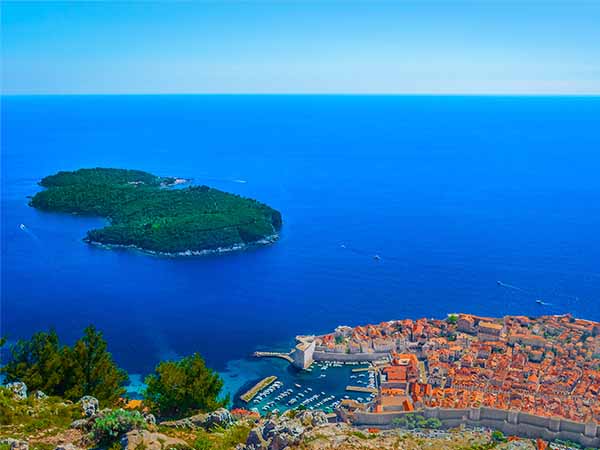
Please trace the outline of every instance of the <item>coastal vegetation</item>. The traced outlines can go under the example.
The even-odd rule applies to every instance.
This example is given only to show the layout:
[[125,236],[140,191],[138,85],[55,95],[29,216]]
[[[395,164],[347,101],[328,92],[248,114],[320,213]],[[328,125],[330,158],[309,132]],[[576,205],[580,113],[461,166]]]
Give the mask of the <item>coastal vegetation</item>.
[[269,242],[275,239],[282,224],[281,214],[272,208],[255,200],[242,197],[205,186],[173,187],[187,181],[169,177],[159,177],[143,171],[105,168],[95,168],[59,173],[43,178],[39,184],[47,189],[36,193],[29,203],[32,207],[45,211],[105,217],[110,223],[105,227],[88,231],[85,240],[92,243],[121,246],[130,246],[152,252],[174,254],[181,254],[241,248],[247,245]]
[[91,432],[93,440],[101,444],[105,444],[110,443],[115,440],[121,435],[134,429],[143,429],[147,428],[147,424],[142,414],[138,411],[126,411],[122,409],[115,409],[94,421]]
[[[30,434],[52,429],[53,428],[67,428],[72,422],[72,421],[81,417],[80,407],[71,403],[65,403],[63,398],[54,396],[46,397],[43,401],[31,395],[26,399],[18,400],[10,389],[0,386],[0,427],[10,427],[18,424],[21,433],[26,434]],[[1,433],[0,437],[4,437]]]
[[[246,423],[233,423],[229,412],[221,408],[229,403],[229,397],[220,395],[224,383],[217,373],[208,368],[200,355],[194,354],[176,361],[164,361],[157,366],[154,373],[146,378],[147,387],[142,401],[126,399],[123,383],[128,379],[126,373],[115,364],[101,333],[91,326],[85,329],[84,335],[71,346],[61,344],[57,333],[53,331],[35,333],[30,339],[20,340],[8,346],[8,361],[1,369],[6,385],[0,387],[0,439],[27,439],[34,448],[48,449],[45,444],[38,448],[35,443],[62,441],[66,439],[77,440],[77,447],[120,448],[119,441],[131,432],[139,433],[130,439],[164,439],[171,439],[174,448],[194,448],[227,449],[245,441],[251,427]],[[173,429],[166,426],[156,427],[156,419],[176,419],[194,414],[196,424],[203,423],[204,430],[193,428],[193,433],[180,433],[177,426]],[[0,344],[6,346],[6,339],[2,338]]]
[[73,346],[61,345],[55,331],[35,333],[29,340],[20,340],[8,348],[9,358],[7,364],[0,369],[0,373],[4,375],[6,382],[24,382],[30,391],[41,391],[48,395],[56,396],[75,401],[86,395],[92,395],[102,402],[113,404],[125,391],[123,385],[128,379],[127,374],[116,365],[107,349],[107,344],[101,333],[91,325],[84,330],[84,334]]
[[219,398],[223,386],[223,382],[218,374],[206,366],[205,362],[199,354],[196,353],[177,361],[164,361],[157,366],[154,374],[149,375],[145,380],[147,387],[144,393],[147,405],[163,417],[179,418],[191,413],[212,411],[229,404],[229,397]]
[[[93,396],[102,404],[109,406],[121,404],[125,393],[123,385],[128,379],[126,372],[117,366],[108,350],[106,342],[101,333],[92,326],[85,328],[84,335],[72,346],[62,345],[55,331],[35,333],[30,339],[20,340],[8,347],[9,358],[6,364],[0,368],[0,374],[4,375],[6,383],[24,382],[30,392],[40,391],[47,395],[60,397],[67,400],[76,401],[85,396]],[[189,414],[213,411],[228,404],[230,397],[221,395],[223,382],[218,373],[207,367],[202,357],[196,353],[176,361],[164,361],[159,363],[154,373],[145,378],[144,406],[162,418],[178,418]]]

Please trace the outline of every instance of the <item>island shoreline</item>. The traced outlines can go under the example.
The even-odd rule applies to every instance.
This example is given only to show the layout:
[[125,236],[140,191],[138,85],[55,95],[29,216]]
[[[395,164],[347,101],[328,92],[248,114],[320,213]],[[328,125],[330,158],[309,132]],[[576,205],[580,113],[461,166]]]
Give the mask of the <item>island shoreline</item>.
[[247,243],[240,244],[236,244],[226,247],[219,247],[215,249],[193,250],[189,249],[181,252],[164,252],[147,249],[135,245],[115,244],[104,243],[86,238],[81,239],[86,243],[92,246],[108,250],[119,249],[137,251],[152,256],[170,258],[177,258],[198,257],[209,256],[219,254],[233,253],[245,251],[253,248],[257,248],[269,246],[277,242],[280,238],[280,233],[275,233],[259,240]]

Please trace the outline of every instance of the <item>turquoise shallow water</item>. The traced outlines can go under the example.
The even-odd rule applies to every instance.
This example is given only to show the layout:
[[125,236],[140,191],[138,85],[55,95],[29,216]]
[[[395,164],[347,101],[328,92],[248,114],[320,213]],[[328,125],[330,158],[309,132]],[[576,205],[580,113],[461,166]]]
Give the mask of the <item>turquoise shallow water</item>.
[[[293,378],[279,362],[247,359],[257,349],[289,349],[296,334],[324,333],[341,324],[353,325],[407,317],[444,316],[449,312],[466,311],[484,315],[566,313],[600,321],[599,224],[600,97],[205,96],[59,97],[6,97],[2,99],[2,189],[1,332],[13,340],[52,326],[66,342],[73,342],[89,322],[103,331],[117,362],[132,373],[148,374],[159,360],[199,352],[224,375],[232,391],[275,370]],[[41,213],[28,207],[26,197],[36,192],[38,179],[57,171],[95,166],[136,168],[162,175],[176,175],[265,202],[282,211],[284,222],[281,240],[273,246],[237,254],[190,259],[155,258],[131,251],[109,251],[85,245],[81,240],[87,229],[103,225],[100,219]],[[497,279],[512,287],[498,286]]]

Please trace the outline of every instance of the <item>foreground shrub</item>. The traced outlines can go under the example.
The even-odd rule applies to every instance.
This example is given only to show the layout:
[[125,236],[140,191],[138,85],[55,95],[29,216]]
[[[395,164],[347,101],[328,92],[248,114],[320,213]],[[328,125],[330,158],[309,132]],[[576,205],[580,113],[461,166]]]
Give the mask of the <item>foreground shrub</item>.
[[123,434],[135,429],[146,429],[146,423],[143,417],[139,411],[126,411],[122,409],[116,409],[108,413],[104,416],[95,420],[92,429],[92,436],[97,442],[104,443],[109,443],[116,440]]
[[145,392],[145,398],[150,407],[163,416],[177,418],[185,416],[199,411],[206,412],[225,406],[229,401],[229,397],[219,400],[219,395],[223,386],[223,382],[219,375],[206,366],[204,360],[197,353],[177,361],[170,361],[162,362],[155,368],[155,374],[148,376],[145,381],[147,388]]
[[193,444],[193,448],[196,450],[211,450],[214,448],[212,442],[205,433],[199,433],[196,437]]
[[251,430],[250,424],[237,423],[231,427],[224,429],[217,429],[210,432],[203,430],[198,430],[192,447],[196,450],[230,450],[236,448],[237,444],[242,444],[246,442]]
[[76,405],[64,403],[61,399],[54,397],[50,397],[42,399],[37,399],[32,396],[22,400],[17,399],[11,391],[4,387],[0,387],[0,426],[4,426],[19,425],[19,433],[25,433],[18,437],[26,437],[34,433],[52,428],[67,429],[73,420],[81,417],[80,407]]

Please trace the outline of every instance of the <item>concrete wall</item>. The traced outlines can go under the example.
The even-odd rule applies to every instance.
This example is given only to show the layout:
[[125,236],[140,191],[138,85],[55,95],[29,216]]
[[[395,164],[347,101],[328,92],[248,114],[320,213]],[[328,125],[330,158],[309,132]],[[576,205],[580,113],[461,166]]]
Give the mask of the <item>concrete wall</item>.
[[324,361],[363,362],[367,362],[379,360],[384,359],[388,359],[388,353],[353,353],[355,354],[315,351],[314,350],[313,357],[314,361]]
[[[594,423],[586,424],[559,418],[542,417],[520,412],[483,407],[466,409],[428,408],[414,412],[428,418],[438,418],[446,429],[464,424],[470,426],[481,426],[499,430],[508,435],[514,435],[529,438],[541,438],[545,440],[561,439],[576,442],[586,447],[600,447],[600,426]],[[390,411],[382,413],[355,412],[352,418],[353,424],[383,427],[388,427],[392,425],[393,420],[409,413],[403,412]]]

